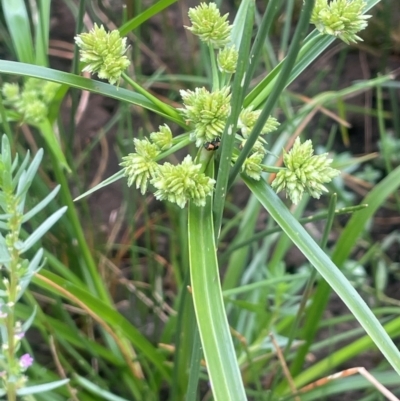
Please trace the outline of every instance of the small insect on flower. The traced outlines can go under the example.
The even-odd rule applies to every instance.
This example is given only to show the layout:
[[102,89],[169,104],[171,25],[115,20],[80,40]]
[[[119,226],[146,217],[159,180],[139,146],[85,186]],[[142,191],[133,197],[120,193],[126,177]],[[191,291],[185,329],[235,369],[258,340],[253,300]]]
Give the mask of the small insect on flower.
[[218,137],[209,142],[204,143],[204,148],[209,151],[213,151],[218,149],[221,143],[221,139]]

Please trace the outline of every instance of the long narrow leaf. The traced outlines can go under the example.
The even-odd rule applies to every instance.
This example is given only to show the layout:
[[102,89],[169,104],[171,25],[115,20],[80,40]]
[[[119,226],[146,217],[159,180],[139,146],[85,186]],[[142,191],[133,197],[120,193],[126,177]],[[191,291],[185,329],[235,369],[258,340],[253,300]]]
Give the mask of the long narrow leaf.
[[[286,87],[296,79],[316,58],[334,42],[336,38],[333,36],[319,34],[317,30],[314,30],[305,40],[303,46],[299,54],[296,64],[292,70],[289,78],[286,83]],[[246,107],[252,105],[256,108],[260,107],[266,100],[276,84],[278,75],[284,64],[286,59],[284,59],[249,93],[245,100],[244,105]],[[382,0],[367,0],[364,12],[365,13],[381,1]]]
[[[396,371],[400,374],[400,355],[399,351],[378,320],[368,307],[365,302],[344,275],[325,253],[321,249],[308,233],[292,215],[270,186],[263,181],[255,181],[243,176],[245,183],[256,196],[272,217],[317,270],[344,302]],[[353,218],[359,218],[357,213]]]
[[60,209],[45,220],[28,238],[24,241],[19,250],[21,253],[25,252],[31,248],[62,216],[67,210],[66,206]]
[[216,255],[211,200],[209,199],[205,207],[199,207],[191,203],[189,207],[189,253],[193,301],[201,340],[215,401],[242,401],[246,399],[245,392],[230,332],[223,301]]
[[49,194],[40,202],[28,212],[24,215],[22,219],[22,223],[29,221],[30,219],[42,210],[55,198],[58,193],[60,189],[59,185],[52,190],[50,194]]
[[[374,189],[360,202],[369,206],[367,208],[358,212],[352,216],[339,238],[332,256],[332,260],[337,266],[342,267],[345,261],[349,256],[366,224],[380,206],[384,203],[388,196],[400,187],[400,166],[393,170],[387,177],[377,184]],[[325,282],[319,282],[310,307],[308,308],[303,330],[303,337],[306,341],[304,345],[299,348],[298,353],[292,365],[292,370],[294,374],[300,373],[306,355],[309,347],[315,336],[317,329],[314,321],[320,321],[322,314],[325,309],[329,299],[330,293],[330,286]]]
[[0,60],[0,73],[14,75],[18,75],[37,78],[68,85],[68,86],[88,91],[99,94],[139,106],[154,112],[186,128],[183,119],[171,115],[167,115],[148,100],[141,95],[125,89],[116,87],[112,85],[64,72],[58,71],[48,68],[27,64],[9,61]]
[[[156,366],[166,379],[170,379],[170,373],[163,363],[164,357],[158,353],[151,343],[123,316],[111,307],[92,294],[68,281],[58,276],[47,271],[43,271],[42,275],[47,279],[56,284],[56,286],[60,287],[67,291],[82,302],[92,311],[107,323],[115,330],[129,341]],[[48,284],[42,279],[36,277],[32,280],[37,285],[61,296],[66,297],[64,293],[60,293],[52,286]]]
[[52,390],[56,388],[64,385],[69,382],[69,379],[65,379],[58,381],[39,385],[28,387],[22,388],[18,390],[17,391],[17,395],[22,396],[28,396],[26,395],[41,393]]
[[21,62],[30,63],[34,63],[33,44],[30,28],[30,24],[24,0],[2,0],[2,6],[8,29],[18,58]]
[[48,56],[47,58],[49,39],[50,17],[50,0],[40,0],[37,2],[38,6],[38,19],[37,23],[35,27],[35,65],[48,66]]
[[125,399],[120,397],[113,394],[112,393],[101,388],[92,382],[80,376],[76,376],[75,378],[80,385],[87,390],[105,400],[112,401],[128,401]]
[[160,0],[134,18],[128,21],[122,26],[119,28],[120,36],[124,36],[135,29],[142,24],[147,20],[153,16],[159,13],[170,5],[176,2],[178,0]]

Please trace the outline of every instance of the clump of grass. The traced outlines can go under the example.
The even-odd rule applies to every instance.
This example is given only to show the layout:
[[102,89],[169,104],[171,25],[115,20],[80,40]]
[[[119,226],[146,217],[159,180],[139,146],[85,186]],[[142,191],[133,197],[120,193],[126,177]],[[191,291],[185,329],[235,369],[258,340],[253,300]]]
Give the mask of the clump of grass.
[[[48,253],[48,267],[31,278],[42,294],[38,303],[28,290],[24,297],[31,308],[34,304],[38,315],[28,320],[39,329],[52,352],[56,369],[45,371],[33,365],[29,372],[32,382],[49,383],[58,376],[71,378],[69,386],[50,390],[53,399],[157,399],[167,393],[170,400],[195,400],[209,391],[215,400],[272,399],[290,396],[319,375],[374,343],[398,373],[398,352],[391,339],[400,331],[398,317],[383,326],[359,295],[351,281],[352,277],[341,272],[371,216],[400,185],[400,173],[382,147],[387,176],[372,189],[360,205],[348,205],[339,170],[362,163],[365,159],[343,159],[318,148],[304,135],[297,139],[314,109],[332,108],[345,96],[388,84],[390,75],[355,84],[343,90],[319,94],[298,110],[284,89],[334,41],[357,42],[367,21],[366,12],[379,1],[305,1],[289,46],[282,41],[283,60],[279,63],[268,51],[269,32],[282,4],[277,0],[270,0],[264,15],[258,15],[253,1],[242,1],[233,21],[213,3],[202,3],[188,12],[187,30],[198,37],[202,63],[192,77],[165,76],[161,71],[150,77],[133,76],[126,33],[146,29],[145,22],[172,2],[162,0],[121,25],[119,30],[109,31],[100,24],[76,37],[84,70],[110,83],[105,83],[47,69],[48,8],[41,5],[32,39],[25,3],[19,1],[17,7],[24,23],[15,31],[14,15],[5,11],[5,18],[16,54],[21,63],[0,61],[0,71],[30,77],[23,85],[3,85],[4,102],[0,109],[5,129],[11,139],[14,120],[32,131],[32,138],[45,144],[55,180],[61,184],[62,203],[68,205],[67,218],[62,220],[61,231],[53,234],[60,252]],[[129,187],[123,200],[126,212],[114,227],[126,227],[119,243],[108,246],[100,257],[82,226],[86,219],[85,208],[73,202],[67,179],[72,169],[73,178],[84,188],[69,141],[55,134],[68,131],[57,118],[67,87],[93,91],[121,102],[117,116],[122,170],[83,194],[80,199],[126,176]],[[324,345],[314,338],[319,325],[330,323],[323,318],[331,288],[339,295],[368,334],[304,370],[305,355],[315,347]],[[175,80],[202,83],[194,87],[181,86],[179,106],[158,96],[148,88],[148,84]],[[326,245],[336,214],[354,213],[332,251]],[[293,243],[308,260],[301,271],[290,275],[285,256]],[[128,105],[149,111],[140,134],[132,128]],[[303,223],[326,219],[319,244],[304,228]],[[231,189],[240,181],[252,194],[248,202],[238,205]],[[165,201],[166,214],[151,213],[141,194]],[[22,94],[33,81],[39,103],[24,103]],[[44,192],[52,175],[44,173],[35,179],[34,190]],[[134,300],[125,311],[113,301],[129,291]],[[43,98],[39,79],[51,79],[52,97]],[[321,201],[308,219],[303,216],[311,196]],[[256,227],[262,209],[268,212],[267,228],[257,233]],[[278,369],[286,374],[276,374],[267,392],[262,381]],[[320,196],[331,191],[338,192],[325,207]],[[284,203],[273,190],[283,191],[296,206]],[[118,270],[125,259],[132,268],[127,277]],[[257,77],[265,62],[272,67],[264,78]],[[28,317],[27,305],[21,305],[14,313]],[[43,296],[52,304],[50,313],[44,314]],[[171,284],[172,296],[161,283],[166,276]],[[159,249],[159,237],[168,242],[168,249]],[[310,20],[318,29],[307,36]],[[153,326],[150,335],[142,326],[150,321]],[[84,8],[80,7],[77,19],[83,21]],[[316,390],[306,399],[319,399]],[[382,144],[386,136],[381,117]],[[274,363],[274,354],[280,355],[280,365]],[[208,71],[208,77],[199,77],[199,71]],[[287,16],[292,11],[288,1]]]

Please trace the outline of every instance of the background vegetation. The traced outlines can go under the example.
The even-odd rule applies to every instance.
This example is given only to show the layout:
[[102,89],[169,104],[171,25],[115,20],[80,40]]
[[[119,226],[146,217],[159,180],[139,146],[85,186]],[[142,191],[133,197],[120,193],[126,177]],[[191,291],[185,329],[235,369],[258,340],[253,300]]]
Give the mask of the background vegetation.
[[[188,213],[175,205],[160,202],[128,186],[123,178],[78,201],[72,200],[117,173],[122,157],[133,151],[133,138],[145,137],[165,123],[165,114],[141,98],[122,81],[119,89],[102,82],[66,75],[62,71],[80,75],[78,52],[73,43],[74,34],[90,29],[95,21],[128,37],[130,65],[127,75],[160,100],[174,107],[182,107],[179,90],[211,85],[209,53],[183,26],[188,26],[187,8],[198,4],[172,0],[123,2],[70,0],[38,1],[3,0],[0,23],[1,81],[22,83],[30,76],[63,83],[49,106],[46,124],[21,124],[14,112],[1,105],[2,128],[10,140],[12,151],[23,158],[28,149],[34,154],[44,147],[44,157],[25,204],[30,209],[60,183],[60,194],[25,227],[29,233],[65,204],[69,209],[40,243],[48,263],[35,277],[17,307],[17,318],[26,321],[36,307],[36,316],[21,346],[36,360],[27,372],[31,386],[68,378],[68,385],[29,396],[29,400],[210,400],[213,395],[203,356],[190,288],[189,261],[208,255],[207,238],[198,226],[199,237],[188,238]],[[297,390],[325,376],[352,367],[363,366],[382,384],[399,395],[398,375],[384,357],[353,315],[359,306],[341,302],[321,275],[331,274],[324,262],[325,253],[338,266],[395,342],[400,332],[398,280],[400,255],[399,239],[400,131],[398,70],[400,57],[399,4],[397,0],[367,1],[372,17],[360,43],[349,46],[328,37],[302,56],[304,72],[290,75],[291,85],[281,92],[273,113],[281,123],[279,130],[268,137],[267,164],[280,165],[281,148],[290,148],[297,136],[312,140],[317,153],[331,152],[334,167],[343,172],[329,187],[330,194],[318,200],[305,196],[296,208],[282,197],[292,213],[325,252],[319,253],[309,244],[293,246],[290,230],[295,231],[287,209],[276,205],[267,185],[258,187],[250,180],[237,180],[227,195],[217,253],[224,302],[237,359],[248,400],[377,400],[386,398],[376,386],[358,374],[309,388],[297,395]],[[248,101],[261,96],[258,107],[264,108],[267,97],[260,88],[273,92],[271,74],[288,53],[303,1],[288,0],[279,4],[269,33],[261,47],[250,89],[259,88]],[[253,39],[263,23],[263,16],[269,1],[255,4]],[[241,3],[224,1],[219,5],[233,23]],[[180,118],[167,118],[175,136],[184,133]],[[181,161],[179,152],[169,157],[172,164]],[[196,279],[216,281],[217,277],[205,275]],[[50,138],[59,138],[62,153]],[[338,281],[337,286],[347,293],[351,290]],[[322,264],[318,274],[311,264]]]

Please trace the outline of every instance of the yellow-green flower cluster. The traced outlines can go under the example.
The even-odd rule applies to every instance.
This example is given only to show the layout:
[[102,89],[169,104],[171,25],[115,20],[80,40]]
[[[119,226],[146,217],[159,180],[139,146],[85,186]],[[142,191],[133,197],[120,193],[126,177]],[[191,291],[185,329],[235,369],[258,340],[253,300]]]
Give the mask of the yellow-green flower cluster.
[[186,156],[182,163],[177,165],[173,165],[167,162],[162,165],[157,163],[157,159],[161,152],[171,147],[172,143],[172,136],[170,128],[166,125],[159,127],[160,132],[155,132],[150,135],[151,141],[148,139],[134,139],[135,151],[124,158],[121,164],[124,168],[124,174],[128,179],[128,187],[135,183],[138,190],[140,188],[142,194],[145,193],[150,182],[156,188],[155,197],[160,200],[166,200],[176,204],[182,208],[186,205],[187,201],[192,200],[197,206],[204,206],[206,201],[206,197],[211,195],[215,181],[201,172],[202,165],[194,163],[190,155]]
[[2,88],[2,93],[6,105],[12,107],[20,116],[21,120],[29,124],[37,124],[47,117],[49,105],[53,99],[60,85],[49,81],[45,81],[33,78],[28,78],[21,90],[18,84],[10,83],[5,83]]
[[235,73],[238,59],[238,52],[235,48],[234,46],[228,46],[221,49],[219,50],[217,58],[218,67],[220,71],[226,73],[231,74]]
[[206,197],[211,195],[215,182],[215,180],[200,172],[201,164],[194,164],[190,155],[187,155],[181,164],[175,166],[167,162],[160,166],[151,182],[157,189],[155,193],[155,197],[160,200],[167,200],[176,204],[182,208],[186,205],[187,201],[192,201],[198,206],[204,206],[206,201]]
[[190,8],[188,13],[192,26],[186,28],[199,37],[202,41],[216,49],[222,48],[230,42],[230,35],[232,27],[227,20],[228,14],[221,16],[220,12],[215,3],[200,3],[200,5],[194,8]]
[[154,132],[150,134],[150,137],[154,144],[162,151],[168,150],[172,145],[172,133],[168,125],[164,124],[163,126],[159,126],[159,130],[158,132]]
[[[243,138],[247,139],[253,128],[261,113],[261,110],[253,110],[253,106],[249,106],[251,107],[244,108],[241,112],[239,116],[238,123],[238,127],[241,131]],[[261,135],[268,134],[276,130],[280,124],[275,117],[270,116],[264,126],[261,132]]]
[[231,96],[229,92],[229,86],[213,92],[209,92],[204,88],[196,88],[194,92],[189,90],[180,90],[185,108],[180,109],[187,123],[195,126],[190,138],[196,141],[196,146],[200,147],[206,142],[210,142],[214,140],[222,134],[224,130],[227,118],[230,112],[230,102]]
[[285,189],[288,196],[294,204],[298,204],[302,197],[305,190],[313,197],[319,199],[320,195],[327,190],[323,184],[328,183],[341,172],[330,167],[332,160],[327,158],[327,153],[319,155],[313,155],[313,149],[311,140],[307,140],[302,145],[299,138],[297,138],[292,148],[289,152],[284,152],[283,158],[286,169],[282,170],[278,172],[275,179],[272,183],[272,187],[278,192]]
[[146,192],[149,180],[154,177],[155,173],[159,166],[155,160],[160,153],[160,150],[156,144],[150,142],[147,138],[142,140],[134,138],[135,152],[123,157],[122,162],[120,165],[124,167],[124,174],[128,179],[128,186],[130,186],[134,183],[136,183],[136,188],[141,190],[142,195]]
[[367,19],[371,17],[370,15],[362,15],[367,3],[363,0],[333,0],[328,3],[328,0],[316,0],[312,15],[310,22],[316,25],[316,27],[321,33],[336,36],[348,44],[351,42],[362,41],[362,39],[358,36],[356,34],[367,26]]
[[[259,180],[262,172],[262,168],[261,164],[264,158],[266,151],[265,146],[267,142],[260,136],[255,143],[252,149],[252,153],[246,160],[242,167],[242,172],[255,180]],[[260,115],[261,110],[253,110],[253,107],[247,107],[242,110],[239,116],[238,123],[238,127],[241,131],[243,139],[241,143],[242,148],[245,144]],[[277,129],[280,124],[275,117],[270,116],[261,131],[261,135],[269,134]]]
[[244,173],[255,180],[259,181],[261,176],[262,170],[262,165],[261,167],[264,157],[264,153],[260,152],[255,152],[250,155],[245,161],[242,166],[242,172]]
[[118,30],[114,30],[110,32],[106,32],[103,26],[99,26],[94,23],[94,28],[88,33],[83,33],[76,36],[75,41],[80,49],[80,57],[85,66],[82,70],[98,74],[99,78],[108,80],[110,84],[114,84],[118,82],[123,71],[129,66],[130,62],[125,54],[127,49],[126,44],[126,38],[121,38]]

